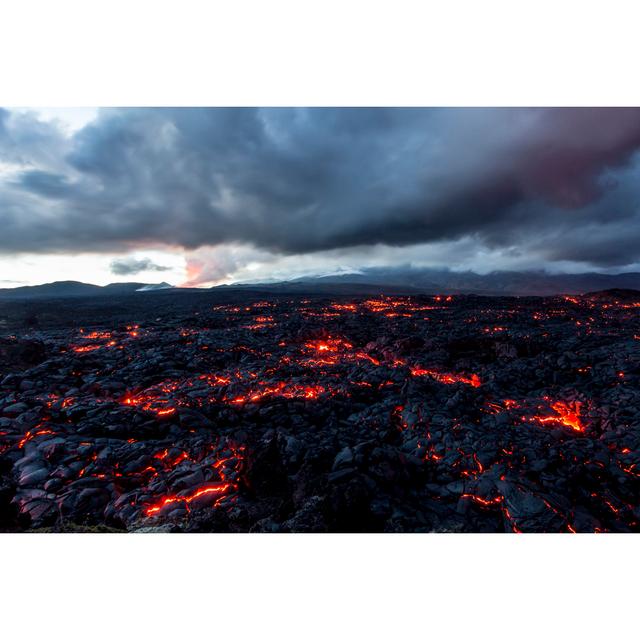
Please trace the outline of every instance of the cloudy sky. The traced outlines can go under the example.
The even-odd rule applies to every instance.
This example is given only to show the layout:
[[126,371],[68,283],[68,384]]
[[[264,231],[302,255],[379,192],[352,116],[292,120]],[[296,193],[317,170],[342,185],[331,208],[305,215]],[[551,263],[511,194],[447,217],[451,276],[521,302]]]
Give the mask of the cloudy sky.
[[86,109],[0,109],[0,288],[71,278],[101,284],[118,281],[168,282],[196,286],[223,282],[290,278],[305,274],[350,271],[369,266],[416,265],[485,272],[506,269],[615,272],[640,270],[640,109]]

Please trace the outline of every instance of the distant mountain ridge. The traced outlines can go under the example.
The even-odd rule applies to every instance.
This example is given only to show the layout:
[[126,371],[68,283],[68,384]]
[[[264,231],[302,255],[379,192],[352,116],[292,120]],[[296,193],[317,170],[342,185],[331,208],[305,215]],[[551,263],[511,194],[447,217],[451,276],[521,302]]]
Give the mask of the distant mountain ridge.
[[543,272],[496,272],[485,274],[405,267],[364,269],[356,273],[297,278],[289,281],[244,283],[216,286],[209,289],[190,289],[173,287],[165,282],[154,284],[132,282],[112,284],[101,286],[74,281],[65,281],[0,290],[0,300],[19,299],[146,294],[161,291],[181,292],[232,291],[267,292],[277,294],[366,295],[387,294],[443,294],[503,296],[524,296],[579,295],[607,290],[620,289],[640,291],[640,273],[634,272],[611,275],[596,273],[566,274],[550,274]]
[[616,274],[585,273],[577,274],[549,274],[545,272],[529,271],[518,272],[500,271],[484,274],[479,274],[472,272],[457,272],[435,269],[420,269],[408,267],[400,268],[370,268],[357,273],[311,278],[300,278],[285,284],[299,286],[304,283],[329,284],[378,285],[382,287],[397,287],[406,290],[412,289],[417,292],[435,294],[441,293],[452,294],[543,296],[565,294],[577,295],[605,289],[640,289],[640,273],[635,272]]
[[56,298],[86,296],[121,295],[134,293],[138,291],[142,291],[172,288],[168,283],[162,283],[155,285],[144,283],[131,282],[125,283],[113,283],[103,286],[89,284],[77,281],[58,281],[50,283],[12,288],[0,289],[0,297],[4,299],[24,299],[52,297]]

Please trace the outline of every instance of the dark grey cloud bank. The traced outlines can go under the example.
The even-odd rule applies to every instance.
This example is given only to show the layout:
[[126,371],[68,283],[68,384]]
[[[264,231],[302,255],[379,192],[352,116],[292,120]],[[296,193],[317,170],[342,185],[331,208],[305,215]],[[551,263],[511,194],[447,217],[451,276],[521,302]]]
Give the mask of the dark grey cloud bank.
[[0,252],[109,251],[163,244],[192,248],[231,242],[244,243],[278,253],[293,254],[377,244],[399,246],[473,238],[479,248],[504,249],[538,257],[542,265],[565,259],[598,267],[621,267],[640,260],[640,109],[105,109],[96,120],[71,137],[31,117],[0,110],[0,165],[10,169],[0,173]]
[[110,272],[116,275],[132,275],[147,271],[163,272],[171,270],[171,267],[164,266],[156,264],[149,258],[144,258],[138,259],[131,257],[125,257],[127,258],[115,259],[110,262]]

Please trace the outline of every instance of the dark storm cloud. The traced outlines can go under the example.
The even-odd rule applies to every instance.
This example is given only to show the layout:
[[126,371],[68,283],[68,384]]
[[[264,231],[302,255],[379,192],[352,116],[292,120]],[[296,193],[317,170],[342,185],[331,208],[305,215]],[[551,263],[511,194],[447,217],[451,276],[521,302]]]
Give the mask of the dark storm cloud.
[[112,260],[110,264],[110,272],[120,276],[137,274],[144,271],[152,271],[161,272],[171,270],[171,267],[164,266],[156,264],[149,258],[145,258],[137,259],[129,257],[128,258],[116,259]]
[[482,247],[536,252],[544,261],[570,260],[604,266],[629,264],[640,259],[640,109],[109,109],[71,138],[64,138],[55,128],[27,116],[0,112],[0,158],[13,168],[3,180],[0,172],[0,251],[102,251],[163,244],[192,248],[229,242],[244,243],[279,253],[291,254],[378,244],[397,246],[472,238]]
[[22,173],[17,184],[24,189],[38,195],[54,199],[74,196],[73,192],[64,176],[49,173],[45,171],[34,170]]

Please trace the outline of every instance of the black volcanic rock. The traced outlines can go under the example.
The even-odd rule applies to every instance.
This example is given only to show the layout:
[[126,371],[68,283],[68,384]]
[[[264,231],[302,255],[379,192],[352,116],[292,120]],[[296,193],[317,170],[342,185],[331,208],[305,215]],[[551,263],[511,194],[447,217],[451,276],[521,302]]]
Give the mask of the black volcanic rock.
[[[596,295],[525,298],[462,296],[296,296],[230,288],[194,292],[172,291],[81,298],[6,302],[4,312],[8,322],[0,343],[0,530],[250,531],[254,532],[409,531],[503,532],[638,531],[640,480],[640,304],[632,293],[611,291]],[[40,318],[36,326],[24,327],[21,321],[28,312]]]
[[614,288],[605,290],[586,293],[585,297],[591,300],[598,301],[617,301],[640,302],[640,290],[636,289],[626,289]]

